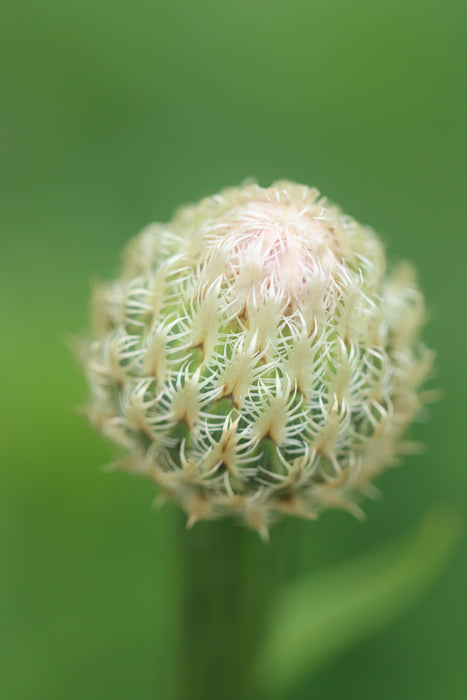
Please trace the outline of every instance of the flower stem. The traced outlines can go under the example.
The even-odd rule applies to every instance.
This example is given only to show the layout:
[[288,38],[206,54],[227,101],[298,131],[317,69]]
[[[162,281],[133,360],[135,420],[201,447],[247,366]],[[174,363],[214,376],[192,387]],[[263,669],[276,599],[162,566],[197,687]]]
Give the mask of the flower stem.
[[262,632],[264,618],[271,598],[289,570],[280,545],[284,540],[280,527],[275,529],[272,543],[263,543],[256,533],[250,532],[229,519],[213,523],[199,523],[190,531],[180,528],[182,559],[182,621],[178,700],[259,700],[258,691],[253,687],[252,674],[256,648]]

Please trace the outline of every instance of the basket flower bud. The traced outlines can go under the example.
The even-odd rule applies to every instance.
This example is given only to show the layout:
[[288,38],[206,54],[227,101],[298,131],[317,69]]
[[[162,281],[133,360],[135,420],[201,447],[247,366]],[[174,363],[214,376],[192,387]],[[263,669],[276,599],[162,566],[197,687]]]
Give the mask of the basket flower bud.
[[369,491],[371,480],[408,448],[402,437],[421,404],[420,387],[432,365],[432,354],[418,340],[426,310],[411,267],[405,263],[386,276],[384,248],[375,234],[321,198],[317,190],[282,181],[266,189],[253,184],[227,190],[179,211],[170,223],[150,225],[127,246],[121,278],[95,289],[92,336],[83,345],[84,361],[91,391],[88,413],[93,425],[125,451],[121,466],[155,480],[163,494],[177,501],[188,514],[189,522],[235,515],[266,537],[269,522],[283,513],[314,519],[325,507],[344,508],[358,515],[358,495]]

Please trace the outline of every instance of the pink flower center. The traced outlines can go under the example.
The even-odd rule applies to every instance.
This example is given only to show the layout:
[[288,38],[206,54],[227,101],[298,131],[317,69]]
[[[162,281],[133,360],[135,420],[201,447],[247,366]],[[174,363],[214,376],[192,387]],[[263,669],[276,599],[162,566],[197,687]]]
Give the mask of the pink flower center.
[[233,277],[243,292],[259,287],[277,292],[285,292],[290,299],[300,296],[302,290],[317,275],[328,278],[332,275],[339,263],[336,254],[337,242],[329,222],[322,218],[318,218],[316,208],[306,207],[299,209],[297,205],[286,203],[250,202],[233,211],[229,218],[228,233],[230,258],[229,262],[230,272],[229,277]]

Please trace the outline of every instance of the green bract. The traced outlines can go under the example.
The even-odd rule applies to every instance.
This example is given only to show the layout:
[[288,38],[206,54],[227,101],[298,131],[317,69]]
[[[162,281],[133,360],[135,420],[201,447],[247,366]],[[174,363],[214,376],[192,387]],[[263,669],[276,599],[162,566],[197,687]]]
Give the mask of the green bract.
[[265,537],[270,520],[282,512],[313,519],[325,507],[345,508],[358,514],[357,495],[369,489],[370,480],[408,448],[401,438],[421,404],[419,388],[431,367],[432,355],[417,339],[425,316],[423,300],[415,284],[411,266],[403,264],[386,277],[384,250],[375,234],[321,199],[317,191],[284,181],[265,189],[253,184],[223,192],[179,211],[170,223],[150,225],[128,245],[121,278],[95,290],[93,334],[84,345],[85,364],[92,395],[88,410],[93,424],[126,452],[122,467],[151,477],[165,494],[179,502],[189,515],[189,522],[237,514]]

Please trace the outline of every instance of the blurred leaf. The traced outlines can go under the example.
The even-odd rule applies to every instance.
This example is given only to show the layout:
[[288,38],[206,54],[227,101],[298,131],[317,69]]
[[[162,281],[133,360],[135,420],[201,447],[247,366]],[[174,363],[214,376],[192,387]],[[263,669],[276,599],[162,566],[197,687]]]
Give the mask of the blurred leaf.
[[401,540],[381,548],[367,555],[325,571],[308,575],[285,589],[271,606],[272,613],[266,631],[256,670],[258,682],[267,692],[268,697],[279,697],[297,681],[311,674],[337,654],[372,634],[395,618],[415,601],[443,568],[460,535],[461,523],[457,513],[445,508],[439,508],[430,512],[412,533]]

